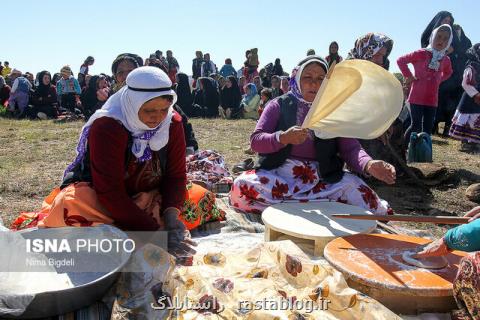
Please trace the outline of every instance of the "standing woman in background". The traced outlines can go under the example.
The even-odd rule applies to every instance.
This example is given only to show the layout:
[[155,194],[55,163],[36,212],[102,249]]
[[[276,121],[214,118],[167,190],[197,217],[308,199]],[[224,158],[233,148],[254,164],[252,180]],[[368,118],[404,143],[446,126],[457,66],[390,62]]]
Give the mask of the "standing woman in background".
[[329,54],[325,59],[329,63],[330,67],[335,60],[336,64],[340,63],[343,59],[338,53],[339,47],[337,42],[335,41],[333,41],[329,46]]
[[190,88],[188,76],[184,73],[177,73],[176,78],[176,92],[178,97],[177,104],[182,109],[186,116],[191,117],[193,114],[193,96]]

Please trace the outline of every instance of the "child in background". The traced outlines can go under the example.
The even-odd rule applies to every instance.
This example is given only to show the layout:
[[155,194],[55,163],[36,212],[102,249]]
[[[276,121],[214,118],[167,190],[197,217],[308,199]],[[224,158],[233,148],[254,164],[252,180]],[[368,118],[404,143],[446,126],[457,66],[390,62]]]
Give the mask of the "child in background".
[[75,112],[75,107],[80,107],[81,105],[80,99],[81,89],[78,81],[73,77],[71,69],[69,66],[64,66],[61,70],[61,77],[57,83],[57,94],[60,98],[61,106],[71,111],[71,112]]
[[13,70],[9,67],[9,63],[10,62],[6,61],[4,62],[4,66],[2,70],[1,75],[2,76],[6,79],[11,72]]
[[89,73],[89,67],[93,65],[95,61],[93,56],[88,56],[85,60],[83,64],[81,65],[80,70],[78,74],[78,79],[79,83],[82,88],[87,86],[88,85],[85,80],[86,77]]
[[227,58],[225,61],[225,65],[221,68],[220,72],[219,72],[222,77],[226,78],[229,76],[235,76],[236,78],[237,73],[233,66],[232,67],[232,62],[230,58]]
[[478,43],[466,51],[468,61],[464,72],[462,84],[464,91],[456,112],[453,118],[452,125],[449,134],[454,138],[462,141],[461,150],[463,152],[476,153],[480,152],[480,92],[480,43]]
[[245,94],[245,92],[244,88],[247,83],[246,78],[245,76],[241,76],[238,81],[238,85],[242,96],[243,95]]
[[247,83],[252,83],[254,78],[255,77],[259,75],[257,70],[259,65],[258,54],[258,48],[254,48],[246,51],[246,60],[244,63],[245,67],[244,68],[244,74],[243,74],[246,78],[247,79]]
[[272,99],[272,89],[268,88],[261,89],[260,102],[258,110],[258,116],[260,117],[262,113],[265,108],[266,104]]
[[[447,55],[447,51],[451,44],[453,38],[451,28],[448,24],[444,24],[434,30],[431,35],[429,47],[418,50],[398,58],[397,63],[405,79],[406,85],[412,84],[408,101],[410,104],[411,124],[405,134],[405,140],[410,142],[410,136],[412,132],[420,133],[425,132],[430,135],[432,134],[436,110],[438,103],[438,93],[440,84],[451,76],[452,72],[452,68],[450,60]],[[414,77],[407,64],[412,64],[415,71]]]
[[253,119],[258,120],[258,107],[260,103],[260,97],[257,93],[256,85],[252,83],[248,83],[245,87],[245,94],[242,99],[240,106],[243,111],[244,118]]

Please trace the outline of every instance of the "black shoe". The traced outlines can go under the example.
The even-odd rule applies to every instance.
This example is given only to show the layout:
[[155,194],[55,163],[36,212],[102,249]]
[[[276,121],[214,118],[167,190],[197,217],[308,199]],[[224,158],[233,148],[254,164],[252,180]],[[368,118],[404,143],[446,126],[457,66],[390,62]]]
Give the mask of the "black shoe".
[[239,173],[241,172],[250,170],[254,168],[255,164],[254,165],[254,160],[251,158],[249,158],[244,161],[236,165],[232,168],[232,172],[235,173]]

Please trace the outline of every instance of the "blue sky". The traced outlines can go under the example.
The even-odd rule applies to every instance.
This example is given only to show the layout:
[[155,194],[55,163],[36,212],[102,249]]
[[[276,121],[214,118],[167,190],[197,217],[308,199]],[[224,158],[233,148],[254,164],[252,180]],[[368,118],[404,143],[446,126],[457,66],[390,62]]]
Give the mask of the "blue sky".
[[329,42],[335,40],[339,43],[341,56],[345,56],[359,36],[372,31],[385,33],[395,41],[391,57],[391,71],[397,71],[396,57],[419,48],[421,34],[428,23],[438,11],[445,10],[452,12],[456,23],[460,24],[473,43],[480,42],[479,0],[410,0],[394,1],[368,0],[306,1],[302,0],[242,1],[211,0],[197,1],[149,1],[145,0],[127,1],[49,1],[24,0],[22,1],[2,1],[2,23],[0,61],[9,61],[11,66],[23,71],[38,72],[44,69],[58,73],[62,65],[69,64],[76,74],[85,57],[92,54],[97,60],[89,73],[110,72],[111,63],[117,54],[124,52],[137,53],[144,58],[157,49],[164,51],[171,49],[178,60],[182,71],[191,74],[191,62],[197,49],[211,53],[212,59],[220,69],[228,56],[237,70],[243,62],[245,49],[259,47],[259,59],[262,66],[280,57],[285,70],[290,72],[294,65],[304,56],[309,48],[315,49],[318,54],[327,55]]

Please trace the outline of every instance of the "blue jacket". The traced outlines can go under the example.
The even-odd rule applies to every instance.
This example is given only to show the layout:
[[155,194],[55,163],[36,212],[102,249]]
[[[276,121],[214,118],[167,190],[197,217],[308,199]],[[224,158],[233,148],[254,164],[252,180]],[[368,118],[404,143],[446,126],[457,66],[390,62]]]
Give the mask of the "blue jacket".
[[480,251],[480,219],[477,219],[467,224],[461,225],[449,230],[446,234],[444,238],[447,245],[450,249],[465,251],[467,252]]
[[237,76],[237,72],[236,71],[232,65],[225,64],[221,69],[219,73],[225,78],[231,75],[236,77]]

